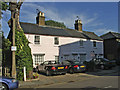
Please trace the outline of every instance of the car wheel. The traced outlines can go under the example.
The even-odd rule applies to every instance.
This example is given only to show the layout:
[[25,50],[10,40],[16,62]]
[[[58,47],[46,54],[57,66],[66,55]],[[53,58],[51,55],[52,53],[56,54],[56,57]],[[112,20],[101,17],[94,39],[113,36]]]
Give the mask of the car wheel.
[[50,70],[49,72],[47,69],[46,74],[46,76],[51,76]]
[[87,71],[82,71],[82,73],[85,73]]
[[101,69],[105,69],[105,66],[103,65],[101,65]]
[[67,73],[62,73],[62,75],[65,75]]
[[2,83],[2,90],[8,90],[8,86],[6,84]]
[[72,74],[74,73],[74,71],[71,67],[69,72],[71,73],[69,74]]

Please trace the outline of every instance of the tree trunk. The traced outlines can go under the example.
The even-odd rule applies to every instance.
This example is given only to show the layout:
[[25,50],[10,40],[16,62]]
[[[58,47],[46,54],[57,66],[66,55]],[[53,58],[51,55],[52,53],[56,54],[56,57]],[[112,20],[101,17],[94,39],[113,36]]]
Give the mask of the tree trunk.
[[[15,19],[15,23],[16,25],[15,26],[17,30],[21,30],[21,27],[19,21],[20,8],[23,3],[22,1],[21,3],[21,0],[17,3],[18,2],[10,2],[10,6],[9,10],[11,11],[11,18],[13,18]],[[11,19],[8,21],[9,26],[11,27]]]

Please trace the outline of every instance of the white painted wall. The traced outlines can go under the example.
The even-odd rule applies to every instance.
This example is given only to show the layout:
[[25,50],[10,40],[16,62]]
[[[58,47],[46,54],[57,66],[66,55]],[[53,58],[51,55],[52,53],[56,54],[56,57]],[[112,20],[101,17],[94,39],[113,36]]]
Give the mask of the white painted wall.
[[60,58],[58,59],[63,60],[61,57],[62,57],[66,54],[71,54],[69,58],[72,58],[72,53],[86,53],[87,57],[86,56],[87,60],[90,60],[91,59],[91,55],[90,57],[91,53],[90,52],[94,50],[95,52],[95,53],[99,54],[103,54],[103,42],[99,41],[97,41],[97,48],[93,48],[92,43],[92,41],[89,41],[85,39],[81,39],[84,41],[84,46],[82,47],[80,47],[78,42],[80,39],[80,38],[64,37],[59,37],[59,45],[54,45],[54,37],[58,37],[56,36],[51,36],[39,35],[40,37],[40,44],[34,44],[34,38],[35,34],[25,34],[27,38],[30,43],[29,46],[30,46],[32,55],[33,61],[33,67],[35,67],[35,63],[34,62],[35,62],[34,58],[34,54],[45,54],[44,59],[44,61],[49,60],[55,60],[55,56],[60,56]]
[[55,36],[51,36],[39,35],[40,37],[40,44],[34,44],[34,36],[36,35],[32,34],[25,34],[30,43],[29,45],[31,49],[32,56],[33,60],[33,67],[35,67],[34,61],[35,63],[34,59],[34,55],[32,54],[45,54],[44,59],[44,61],[49,60],[55,60],[55,56],[59,56],[59,46],[67,44],[81,40],[78,38],[64,37],[59,37],[59,45],[54,45],[54,37],[57,37]]
[[[62,61],[65,60],[64,55],[69,55],[69,59],[73,59],[73,55],[71,54],[79,54],[77,56],[77,60],[81,60],[78,58],[80,58],[80,54],[86,54],[86,61],[88,61],[92,59],[91,52],[92,51],[94,51],[96,55],[97,54],[103,54],[103,41],[91,40],[84,40],[83,45],[83,47],[80,46],[78,41],[76,42],[75,42],[68,44],[60,46],[60,55],[59,59]],[[93,46],[93,41],[96,41],[96,45],[98,46],[94,47]]]

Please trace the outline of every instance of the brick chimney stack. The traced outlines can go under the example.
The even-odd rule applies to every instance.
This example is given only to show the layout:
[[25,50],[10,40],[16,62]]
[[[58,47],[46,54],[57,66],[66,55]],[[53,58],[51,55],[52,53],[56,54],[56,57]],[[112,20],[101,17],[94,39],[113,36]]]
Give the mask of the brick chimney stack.
[[75,24],[75,29],[82,32],[82,24],[81,20],[77,19],[76,21],[75,19],[75,23],[74,26]]
[[44,13],[43,13],[40,11],[39,11],[37,16],[36,19],[36,24],[41,25],[45,25],[45,18]]

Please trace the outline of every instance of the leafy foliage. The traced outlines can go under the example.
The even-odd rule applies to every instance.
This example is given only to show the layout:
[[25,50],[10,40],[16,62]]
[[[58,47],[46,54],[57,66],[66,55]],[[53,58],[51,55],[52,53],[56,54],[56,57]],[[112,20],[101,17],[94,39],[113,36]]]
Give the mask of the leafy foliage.
[[27,73],[27,76],[29,76],[29,72],[32,71],[33,67],[32,64],[33,66],[32,62],[33,63],[32,59],[31,50],[29,46],[28,45],[29,43],[25,35],[24,34],[23,30],[16,30],[15,36],[16,46],[17,46],[16,57],[17,63],[16,61],[17,65],[16,64],[17,68],[16,66],[17,70],[17,73],[18,77],[17,75],[18,79],[19,80],[23,80],[23,67],[25,66],[27,70],[26,69]]
[[47,20],[49,21],[45,21],[45,25],[57,27],[66,28],[66,25],[65,27],[64,23],[59,22],[51,20]]
[[4,2],[0,1],[0,20],[1,18],[1,14],[2,14],[1,10],[6,11],[7,10],[9,6],[7,2]]
[[2,10],[6,11],[8,8],[9,7],[8,2],[1,2]]
[[[2,17],[1,14],[2,16],[2,10],[5,11],[7,10],[9,6],[7,2],[4,2],[0,1],[0,21]],[[1,23],[0,26],[1,28]]]
[[6,67],[10,68],[11,66],[10,55],[10,51],[11,43],[8,38],[7,40],[3,35],[3,32],[2,34],[1,40],[2,39],[0,42],[2,43],[2,47],[1,45],[2,49],[2,66],[3,68]]

